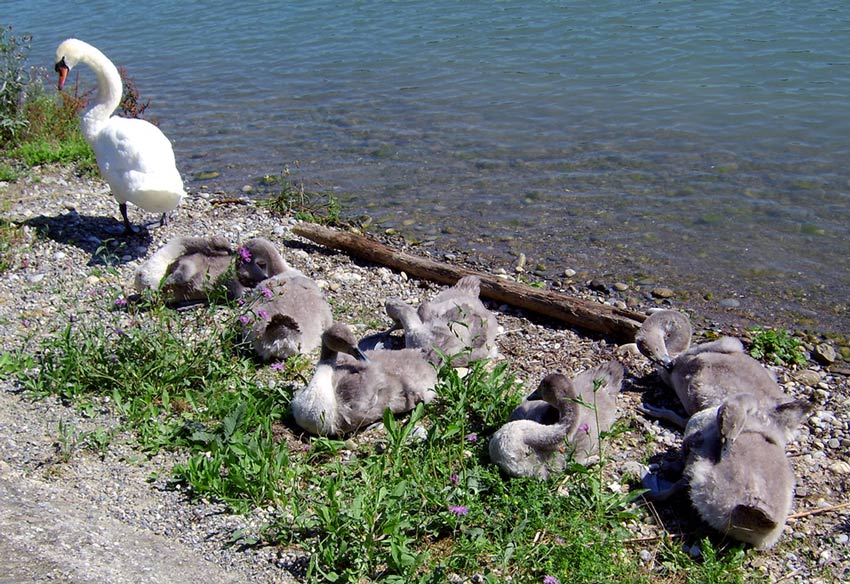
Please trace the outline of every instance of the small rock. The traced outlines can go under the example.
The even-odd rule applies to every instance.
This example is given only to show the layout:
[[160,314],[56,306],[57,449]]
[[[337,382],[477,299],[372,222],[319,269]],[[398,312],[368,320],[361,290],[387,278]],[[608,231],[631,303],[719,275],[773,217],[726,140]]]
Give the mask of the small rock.
[[720,306],[724,308],[736,308],[740,306],[740,301],[734,298],[726,298],[719,301]]
[[660,298],[671,298],[675,295],[672,289],[665,287],[657,287],[652,289],[651,293],[653,297]]
[[55,253],[54,252],[53,257],[54,261],[60,261],[66,258],[67,256],[66,252],[59,251]]
[[850,538],[847,533],[840,533],[842,534],[838,534],[835,538],[835,543],[841,545],[846,544]]
[[835,438],[831,438],[827,443],[827,446],[831,449],[838,449],[841,445],[839,440]]
[[246,194],[252,193],[254,191],[254,187],[250,185],[244,185],[241,189],[242,192]]
[[798,372],[793,375],[794,379],[798,382],[809,387],[816,387],[819,382],[821,378],[819,372],[809,369]]
[[621,282],[616,282],[612,285],[614,289],[621,292],[629,289],[629,285],[625,283]]
[[603,281],[596,279],[592,279],[589,284],[590,289],[602,292],[607,291],[607,285]]
[[836,474],[850,474],[850,463],[843,461],[836,461],[829,466],[829,470]]
[[648,550],[644,549],[639,552],[639,556],[642,562],[649,562],[651,561],[653,556],[651,552]]
[[38,283],[45,278],[45,274],[44,273],[40,273],[38,274],[34,274],[27,277],[27,281],[31,283]]
[[824,365],[829,365],[835,362],[836,358],[836,352],[833,346],[827,343],[822,343],[815,346],[812,355],[816,361]]
[[208,180],[216,178],[220,176],[220,173],[217,171],[202,171],[195,174],[194,179],[197,180]]
[[568,268],[563,271],[565,277],[569,278],[574,277],[577,273],[575,270]]

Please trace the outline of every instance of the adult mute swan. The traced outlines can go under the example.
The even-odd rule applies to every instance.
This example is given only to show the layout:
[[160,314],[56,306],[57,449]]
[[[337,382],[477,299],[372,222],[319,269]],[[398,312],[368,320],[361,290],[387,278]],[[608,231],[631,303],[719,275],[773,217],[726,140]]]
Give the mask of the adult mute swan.
[[134,232],[127,215],[127,201],[150,212],[162,213],[161,225],[167,223],[167,213],[175,209],[185,194],[183,183],[176,166],[171,143],[161,130],[147,121],[111,116],[122,98],[123,86],[118,70],[108,58],[95,47],[76,39],[68,39],[57,47],[55,70],[59,74],[58,89],[62,90],[69,70],[79,63],[87,64],[97,76],[97,93],[81,117],[81,129],[85,139],[94,151],[100,171],[118,202],[126,233]]

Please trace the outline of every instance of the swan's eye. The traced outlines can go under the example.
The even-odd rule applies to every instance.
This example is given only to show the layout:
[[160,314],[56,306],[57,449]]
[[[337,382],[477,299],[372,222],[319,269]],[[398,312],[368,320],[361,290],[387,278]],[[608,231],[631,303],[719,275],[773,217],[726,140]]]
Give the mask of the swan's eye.
[[68,68],[65,61],[65,57],[63,56],[61,60],[55,64],[55,65],[54,69],[57,73],[62,71],[63,70],[67,70]]
[[255,263],[260,269],[265,270],[266,268],[266,262],[258,259],[258,260],[255,261]]

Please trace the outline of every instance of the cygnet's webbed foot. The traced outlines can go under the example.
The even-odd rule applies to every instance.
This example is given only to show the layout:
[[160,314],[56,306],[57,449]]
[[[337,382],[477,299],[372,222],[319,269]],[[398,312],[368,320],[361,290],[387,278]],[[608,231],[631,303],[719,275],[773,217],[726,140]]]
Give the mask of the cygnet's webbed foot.
[[653,502],[663,502],[668,500],[672,497],[685,490],[688,484],[686,479],[682,478],[673,483],[660,478],[659,476],[648,471],[642,478],[642,486],[648,490],[644,493],[644,497]]
[[683,429],[684,429],[687,424],[687,418],[683,417],[675,412],[671,410],[647,404],[639,404],[637,407],[638,411],[648,416],[653,418],[665,420],[674,424]]
[[164,227],[169,224],[170,218],[168,214],[168,213],[163,213],[160,220],[160,227]]

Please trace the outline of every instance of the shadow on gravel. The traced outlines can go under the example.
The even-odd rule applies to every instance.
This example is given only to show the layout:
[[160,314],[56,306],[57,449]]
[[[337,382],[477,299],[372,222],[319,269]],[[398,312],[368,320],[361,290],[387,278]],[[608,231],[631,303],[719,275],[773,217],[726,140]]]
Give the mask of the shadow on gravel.
[[61,215],[55,216],[36,216],[21,223],[36,229],[40,235],[64,245],[71,245],[84,251],[91,256],[86,265],[113,265],[127,263],[145,255],[153,240],[147,224],[139,224],[137,233],[125,234],[123,222],[113,217],[86,215],[81,215],[73,209]]

